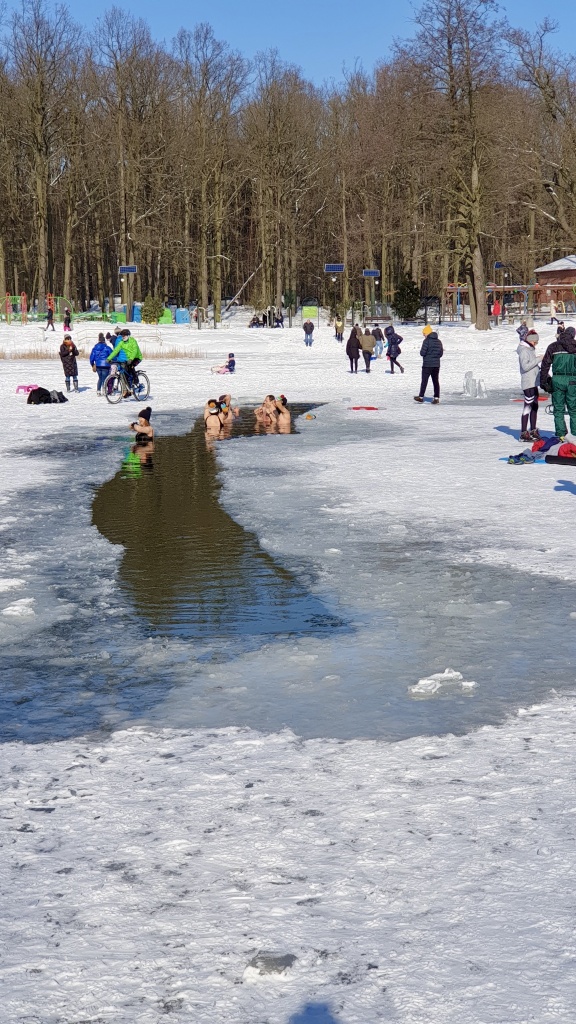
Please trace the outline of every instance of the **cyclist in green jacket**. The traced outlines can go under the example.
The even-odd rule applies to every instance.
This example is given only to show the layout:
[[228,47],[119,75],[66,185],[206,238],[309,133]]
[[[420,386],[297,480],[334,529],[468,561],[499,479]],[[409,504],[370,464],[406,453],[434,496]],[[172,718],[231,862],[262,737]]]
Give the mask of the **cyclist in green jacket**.
[[128,381],[132,384],[133,380],[132,371],[142,362],[142,353],[136,340],[131,334],[129,329],[125,328],[121,332],[119,341],[107,359],[110,363],[115,362],[122,364],[122,368],[126,371]]

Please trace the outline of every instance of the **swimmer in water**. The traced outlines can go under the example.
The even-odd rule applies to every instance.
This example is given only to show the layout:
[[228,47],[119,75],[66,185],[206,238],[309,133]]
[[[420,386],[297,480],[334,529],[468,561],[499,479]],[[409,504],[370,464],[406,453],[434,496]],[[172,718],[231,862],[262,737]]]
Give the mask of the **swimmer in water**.
[[220,405],[223,418],[225,422],[231,422],[239,415],[240,411],[239,407],[233,407],[231,404],[231,394],[224,394],[219,397],[218,401]]
[[267,396],[264,402],[264,406],[270,419],[271,423],[275,424],[279,433],[289,433],[291,426],[291,415],[287,403],[287,399],[283,394],[277,399],[273,396]]
[[147,407],[138,413],[138,420],[130,424],[130,429],[136,433],[135,439],[137,444],[148,444],[154,440],[154,430],[150,424],[150,420],[152,412],[151,407]]
[[275,416],[274,418],[269,404],[275,402],[275,396],[271,395],[267,395],[264,399],[261,405],[253,411],[258,422],[265,426],[271,426],[275,421]]
[[220,402],[215,399],[209,399],[204,408],[204,418],[206,434],[212,437],[216,437],[220,435],[224,421],[225,423]]

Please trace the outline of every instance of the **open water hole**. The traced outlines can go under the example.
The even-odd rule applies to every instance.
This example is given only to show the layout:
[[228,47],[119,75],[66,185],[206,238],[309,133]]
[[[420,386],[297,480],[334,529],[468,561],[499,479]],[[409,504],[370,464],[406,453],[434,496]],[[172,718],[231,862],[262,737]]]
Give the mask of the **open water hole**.
[[[450,564],[434,541],[375,540],[370,546],[342,537],[348,552],[346,586],[320,597],[308,564],[281,565],[260,549],[256,536],[238,525],[220,506],[217,454],[198,423],[191,431],[158,438],[153,451],[135,451],[125,438],[107,434],[68,443],[52,482],[26,492],[25,508],[14,507],[19,526],[0,535],[9,562],[33,560],[38,616],[29,630],[4,639],[1,650],[0,738],[39,741],[115,727],[142,716],[168,725],[209,726],[246,725],[267,731],[288,726],[303,736],[404,738],[416,734],[462,732],[486,722],[498,723],[508,711],[574,684],[574,620],[576,589],[573,585],[491,567]],[[415,699],[408,689],[422,677],[452,666],[478,685],[468,693],[447,685],[431,699]],[[102,465],[121,461],[122,467],[102,485]],[[94,546],[93,522],[107,540],[124,547]],[[236,435],[253,433],[251,416],[236,424]],[[346,595],[364,588],[364,600],[346,601]],[[54,439],[45,439],[45,452],[54,455]],[[182,430],[182,417],[173,417],[170,427]]]

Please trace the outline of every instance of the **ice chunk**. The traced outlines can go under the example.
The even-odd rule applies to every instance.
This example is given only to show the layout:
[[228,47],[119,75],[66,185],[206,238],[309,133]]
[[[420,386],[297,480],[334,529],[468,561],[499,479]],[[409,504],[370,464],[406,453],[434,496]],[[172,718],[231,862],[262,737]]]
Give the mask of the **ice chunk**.
[[35,598],[26,598],[15,602],[3,609],[2,614],[8,617],[22,618],[35,616],[35,612],[32,607],[35,602]]
[[418,683],[408,688],[408,692],[413,696],[423,698],[433,696],[443,690],[450,688],[457,688],[462,691],[470,691],[477,686],[475,681],[466,681],[461,673],[447,667],[442,673],[435,673],[427,677],[420,679]]
[[2,593],[25,586],[25,581],[21,579],[17,578],[2,578],[0,581],[0,593]]
[[290,953],[286,954],[277,953],[273,952],[261,951],[250,961],[244,973],[244,980],[249,981],[253,981],[263,975],[285,975],[287,970],[289,970],[297,960],[296,956]]

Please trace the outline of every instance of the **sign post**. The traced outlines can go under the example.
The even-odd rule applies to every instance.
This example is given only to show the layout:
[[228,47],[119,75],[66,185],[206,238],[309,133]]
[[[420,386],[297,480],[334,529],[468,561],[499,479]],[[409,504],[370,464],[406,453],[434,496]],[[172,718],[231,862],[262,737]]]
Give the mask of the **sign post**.
[[379,278],[380,274],[379,270],[375,269],[364,269],[362,273],[363,279],[370,279],[370,294],[371,316],[374,317],[375,313],[375,281]]
[[[345,263],[324,263],[324,270],[325,274],[330,274],[333,287],[333,299],[334,313],[336,316],[336,284],[337,276],[343,274],[345,270]],[[344,320],[345,318],[345,311],[344,313]]]
[[122,285],[123,298],[125,299],[126,311],[126,318],[127,322],[132,322],[133,306],[133,288],[134,276],[138,270],[137,265],[119,265],[119,271],[120,281]]

